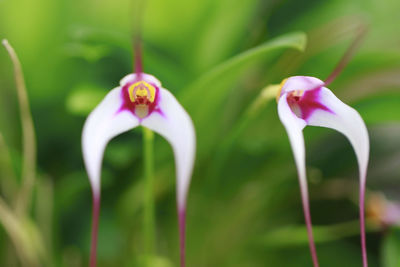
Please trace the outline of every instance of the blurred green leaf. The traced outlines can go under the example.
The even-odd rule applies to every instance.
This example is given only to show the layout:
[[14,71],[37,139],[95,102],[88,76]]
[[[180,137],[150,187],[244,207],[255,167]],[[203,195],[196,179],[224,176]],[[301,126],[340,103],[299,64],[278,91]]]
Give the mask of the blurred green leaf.
[[400,120],[400,112],[393,112],[396,108],[400,107],[400,93],[390,93],[392,94],[380,95],[376,95],[362,101],[356,105],[356,107],[360,113],[367,124],[387,122],[396,121]]
[[305,48],[306,42],[306,37],[304,33],[290,33],[276,38],[254,48],[244,52],[218,65],[195,81],[189,86],[183,90],[182,101],[194,120],[198,134],[198,141],[201,145],[198,150],[203,152],[208,150],[211,144],[213,139],[216,140],[221,122],[224,118],[222,112],[225,102],[231,92],[238,84],[235,85],[242,76],[241,75],[247,70],[259,63],[273,59],[281,52],[289,48],[296,49],[301,51]]
[[162,267],[172,267],[174,266],[172,262],[168,259],[160,256],[141,256],[136,260],[138,265],[139,266],[143,266]]
[[228,75],[229,80],[233,79],[242,70],[247,68],[248,64],[252,64],[265,61],[272,56],[277,54],[274,52],[284,49],[292,48],[301,51],[305,50],[306,42],[306,35],[303,33],[297,32],[283,35],[242,53],[218,65],[207,72],[185,89],[182,97],[184,102],[197,101],[197,97],[203,96],[205,94],[204,90],[208,89],[207,93],[217,92],[221,95],[227,93],[225,89],[218,90],[213,87],[214,84],[219,82],[221,79],[225,80]]
[[[270,247],[276,248],[290,246],[307,245],[309,241],[307,233],[307,230],[305,226],[289,226],[276,229],[265,235],[258,241],[264,245]],[[316,243],[321,243],[333,241],[342,239],[348,237],[355,236],[359,235],[360,230],[359,227],[359,220],[354,221],[325,226],[313,226],[313,230],[314,238]],[[366,231],[375,231],[379,229],[374,228],[370,228]]]
[[0,197],[0,222],[6,231],[13,244],[14,245],[19,257],[19,259],[23,266],[33,266],[31,267],[40,266],[41,262],[47,258],[47,253],[44,246],[43,242],[42,237],[35,223],[30,219],[26,217],[17,217],[14,213]]
[[[207,19],[204,24],[203,28],[197,37],[198,39],[197,50],[195,46],[195,62],[197,69],[204,70],[204,68],[211,66],[222,60],[232,54],[232,51],[238,41],[252,33],[248,23],[250,18],[253,16],[257,8],[261,4],[256,0],[249,0],[245,1],[237,0],[223,0],[219,1],[214,1],[214,12],[208,14]],[[230,8],[226,8],[229,4]]]
[[75,115],[80,115],[85,116],[89,114],[104,97],[108,93],[105,90],[89,84],[82,84],[73,89],[71,93],[67,96],[66,103],[66,107],[69,112]]
[[400,228],[399,228],[394,227],[389,230],[384,239],[382,246],[382,259],[381,257],[383,267],[400,267]]
[[110,53],[110,50],[108,46],[104,45],[93,45],[78,43],[70,43],[72,44],[68,44],[65,48],[65,51],[68,56],[75,57],[80,57],[90,62],[95,62],[106,56]]

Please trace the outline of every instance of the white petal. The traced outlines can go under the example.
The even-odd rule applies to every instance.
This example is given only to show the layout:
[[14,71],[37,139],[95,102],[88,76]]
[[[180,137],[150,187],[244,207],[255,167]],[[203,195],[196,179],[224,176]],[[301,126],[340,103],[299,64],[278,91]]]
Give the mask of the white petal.
[[82,143],[83,155],[86,168],[91,184],[94,195],[99,195],[100,191],[100,185],[101,167],[104,151],[107,144],[112,138],[139,125],[139,120],[128,111],[124,111],[118,112],[122,104],[121,87],[117,87],[110,91],[102,101],[91,113],[88,117],[83,128],[82,139]]
[[309,207],[308,190],[306,177],[305,160],[305,149],[303,133],[302,131],[306,125],[306,122],[295,115],[290,108],[287,101],[287,94],[283,94],[280,98],[278,105],[278,114],[281,121],[286,129],[293,152],[297,168],[300,186],[303,208],[309,241],[310,250],[314,266],[318,266],[318,262],[312,230],[312,225],[310,212]]
[[305,166],[305,150],[304,139],[302,131],[306,125],[306,122],[295,115],[290,108],[287,101],[287,94],[284,94],[280,99],[278,103],[278,114],[281,121],[286,129],[293,152],[301,183],[306,183]]
[[[156,78],[152,75],[144,73],[142,73],[142,80],[144,80],[149,83],[151,83],[157,86],[157,87],[161,87],[161,82]],[[126,84],[130,82],[133,82],[136,78],[137,74],[133,73],[127,75],[120,80],[120,86],[124,86]]]
[[317,78],[309,76],[293,76],[284,81],[283,86],[282,84],[281,95],[282,95],[291,91],[297,90],[304,91],[315,89],[324,85],[323,81]]
[[349,140],[355,152],[357,158],[359,169],[359,177],[360,181],[359,192],[359,205],[361,236],[362,258],[364,267],[368,265],[367,258],[365,226],[365,200],[366,178],[369,156],[369,141],[368,132],[364,122],[358,112],[338,99],[329,89],[322,87],[320,95],[320,102],[331,110],[333,113],[322,110],[316,110],[308,119],[308,124],[311,125],[335,129],[345,135]]
[[369,139],[367,129],[361,117],[357,111],[344,103],[340,100],[327,88],[323,87],[320,93],[320,102],[334,112],[332,113],[318,109],[312,113],[308,120],[309,125],[324,127],[335,129],[345,135],[349,140],[354,149],[358,161],[361,183],[365,183],[366,174],[369,156]]
[[172,94],[167,89],[160,88],[160,97],[159,108],[161,112],[154,111],[150,116],[142,121],[142,125],[156,132],[165,138],[172,146],[175,157],[177,180],[177,200],[180,211],[185,209],[187,193],[191,178],[195,155],[195,144],[196,144],[194,127],[192,121],[187,113]]

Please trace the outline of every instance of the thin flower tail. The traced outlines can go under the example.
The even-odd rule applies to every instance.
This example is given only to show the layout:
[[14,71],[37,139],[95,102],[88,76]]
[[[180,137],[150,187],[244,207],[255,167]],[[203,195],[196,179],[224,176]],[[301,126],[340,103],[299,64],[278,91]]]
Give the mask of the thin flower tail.
[[159,112],[155,112],[143,121],[142,125],[158,133],[166,139],[171,144],[174,153],[177,178],[177,208],[179,225],[180,243],[180,249],[181,267],[185,267],[185,241],[186,219],[186,202],[195,156],[195,131],[192,121],[187,113],[172,94],[167,90],[161,87],[160,92],[160,99]]
[[186,249],[185,251],[186,231],[186,211],[183,207],[183,209],[179,209],[178,207],[178,214],[179,226],[179,230],[180,250],[180,265],[181,267],[185,267]]
[[121,91],[121,87],[117,87],[109,92],[102,102],[90,114],[85,123],[82,135],[82,148],[85,165],[89,178],[93,195],[93,207],[92,230],[90,261],[90,267],[95,267],[96,265],[98,227],[99,223],[100,205],[100,198],[101,168],[104,151],[107,144],[113,137],[122,133],[139,125],[139,121],[127,111],[121,111],[120,108],[122,104]]
[[356,155],[359,167],[359,177],[360,181],[359,192],[359,204],[361,239],[363,266],[368,267],[367,258],[365,228],[365,201],[366,179],[369,155],[369,141],[368,132],[364,122],[359,114],[356,110],[345,104],[340,100],[327,88],[323,87],[320,92],[320,96],[321,102],[325,104],[327,108],[334,112],[327,112],[323,110],[316,110],[308,120],[308,124],[311,125],[330,128],[337,130],[346,136],[352,145]]
[[303,133],[302,131],[306,125],[305,121],[298,119],[295,114],[291,110],[287,101],[287,96],[285,93],[280,99],[278,103],[278,113],[281,120],[288,134],[289,138],[296,164],[298,173],[301,195],[304,215],[306,224],[310,250],[313,263],[314,267],[318,267],[319,265],[312,230],[312,224],[309,206],[308,192],[306,176],[305,159],[305,149]]
[[90,259],[90,267],[96,267],[97,261],[97,253],[98,233],[99,220],[100,208],[100,193],[97,194],[93,193],[92,198],[92,227],[91,238]]

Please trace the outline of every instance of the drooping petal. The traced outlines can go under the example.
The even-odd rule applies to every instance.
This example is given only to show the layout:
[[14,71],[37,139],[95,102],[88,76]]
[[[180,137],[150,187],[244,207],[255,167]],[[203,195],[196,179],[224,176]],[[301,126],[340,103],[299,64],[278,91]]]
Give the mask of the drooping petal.
[[356,154],[359,166],[360,178],[361,183],[365,183],[369,154],[369,141],[368,132],[364,122],[358,112],[338,99],[329,89],[322,87],[320,93],[320,101],[333,112],[327,112],[321,109],[315,111],[308,119],[308,125],[324,127],[335,129],[345,135],[349,140]]
[[186,200],[195,158],[195,132],[193,124],[189,116],[173,95],[166,89],[160,88],[159,112],[154,112],[148,117],[143,120],[142,125],[149,128],[164,137],[172,146],[175,158],[176,173],[177,179],[177,200],[179,220],[181,253],[181,266],[185,265],[184,255],[185,239],[185,226]]
[[325,110],[319,109],[314,111],[307,121],[309,125],[331,128],[340,132],[346,136],[350,142],[355,152],[357,159],[359,168],[360,190],[359,194],[361,237],[363,267],[367,266],[367,259],[366,246],[364,214],[366,177],[369,157],[369,141],[368,132],[364,122],[359,114],[356,110],[345,104],[340,100],[327,88],[323,87],[319,94],[320,102],[333,112],[326,112]]
[[165,138],[171,144],[175,156],[177,177],[177,203],[180,208],[184,207],[194,162],[195,150],[195,133],[192,121],[187,113],[172,94],[168,90],[161,88],[160,93],[159,112],[154,112],[147,118],[143,120],[142,125],[156,132]]
[[283,94],[280,98],[278,105],[278,114],[281,121],[286,129],[293,152],[297,168],[301,192],[302,201],[304,214],[307,228],[308,235],[311,254],[314,266],[318,266],[318,260],[316,252],[314,240],[312,232],[312,225],[310,211],[309,207],[308,190],[306,177],[305,158],[305,149],[303,133],[302,131],[306,125],[305,121],[297,117],[290,107],[287,101],[287,94]]
[[139,122],[137,118],[127,111],[121,111],[120,108],[122,104],[121,87],[117,87],[110,91],[102,101],[92,112],[88,117],[83,128],[82,141],[83,156],[85,165],[91,184],[93,196],[92,225],[90,263],[91,267],[96,267],[97,251],[97,244],[100,207],[100,192],[101,168],[104,151],[107,144],[113,137],[137,126]]
[[104,151],[107,144],[113,137],[139,125],[139,120],[128,111],[121,111],[119,110],[122,104],[121,91],[121,87],[117,87],[110,91],[102,101],[91,113],[88,117],[83,128],[82,139],[82,143],[83,155],[85,164],[91,184],[93,192],[96,195],[100,194],[100,183],[101,167]]

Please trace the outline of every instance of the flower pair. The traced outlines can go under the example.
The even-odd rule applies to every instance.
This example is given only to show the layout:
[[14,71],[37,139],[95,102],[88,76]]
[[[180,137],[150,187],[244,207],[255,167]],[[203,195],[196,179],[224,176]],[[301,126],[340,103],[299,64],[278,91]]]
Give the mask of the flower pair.
[[[180,235],[181,266],[185,266],[184,249],[185,245],[185,223],[186,201],[195,155],[195,133],[193,124],[189,116],[173,95],[167,90],[162,87],[160,82],[155,77],[141,72],[140,65],[137,73],[128,75],[121,80],[120,86],[112,90],[89,116],[85,124],[82,138],[83,154],[93,193],[93,216],[91,266],[96,266],[96,249],[100,200],[100,184],[101,164],[105,148],[108,142],[117,135],[141,125],[158,133],[166,139],[171,144],[175,156],[177,179],[177,199]],[[357,111],[342,102],[326,87],[328,83],[313,77],[295,76],[284,80],[281,84],[277,98],[279,117],[287,131],[292,148],[298,172],[304,213],[310,244],[310,248],[314,266],[319,266],[312,232],[306,176],[304,139],[302,131],[306,125],[331,128],[344,134],[349,140],[355,151],[359,165],[360,179],[360,217],[363,266],[367,267],[364,213],[364,202],[366,175],[369,153],[369,140],[366,126]],[[333,79],[331,75],[329,82]]]

